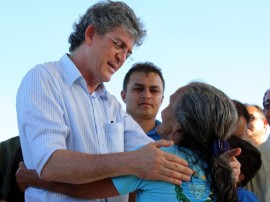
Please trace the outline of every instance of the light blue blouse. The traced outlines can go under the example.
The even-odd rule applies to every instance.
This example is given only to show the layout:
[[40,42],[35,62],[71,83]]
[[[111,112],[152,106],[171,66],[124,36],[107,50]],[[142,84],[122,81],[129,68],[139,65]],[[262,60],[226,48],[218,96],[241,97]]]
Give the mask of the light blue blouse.
[[[137,190],[137,194],[136,201],[139,202],[177,202],[182,201],[177,199],[177,192],[179,197],[186,198],[193,202],[202,202],[209,199],[210,201],[210,193],[211,195],[210,187],[210,183],[206,179],[204,169],[207,165],[201,161],[196,167],[191,168],[196,171],[196,177],[192,177],[192,180],[188,182],[183,182],[182,186],[176,186],[170,183],[160,181],[148,180],[141,179],[134,176],[125,176],[117,177],[113,178],[114,185],[120,194],[125,194],[130,193]],[[178,146],[175,145],[168,148],[162,148],[164,151],[175,154],[180,157],[190,162],[194,160],[193,156],[191,151],[184,148],[181,148],[182,151],[179,151]]]

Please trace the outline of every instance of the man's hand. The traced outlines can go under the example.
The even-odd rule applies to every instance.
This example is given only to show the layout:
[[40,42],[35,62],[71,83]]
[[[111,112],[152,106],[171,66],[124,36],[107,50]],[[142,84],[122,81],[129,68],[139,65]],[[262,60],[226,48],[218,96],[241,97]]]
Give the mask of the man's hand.
[[159,149],[161,147],[168,147],[173,145],[173,141],[159,140],[160,141],[153,142],[139,149],[134,151],[135,154],[131,162],[133,167],[135,168],[135,173],[137,173],[137,176],[141,178],[155,180],[159,180],[169,182],[178,185],[182,184],[182,181],[189,181],[194,171],[188,167],[188,162],[176,156],[176,155],[165,152]]
[[[20,162],[19,167],[16,173],[16,178],[17,184],[20,189],[20,190],[24,192],[26,190],[27,186],[27,185],[24,180],[27,176],[28,176],[29,172],[33,172],[31,171],[28,171],[27,169],[24,163],[25,162]],[[34,171],[33,173],[35,173]]]
[[237,183],[239,179],[239,176],[241,172],[241,165],[237,159],[236,160],[236,156],[240,155],[241,154],[241,150],[240,148],[237,148],[230,150],[223,154],[222,157],[223,158],[227,161],[229,162],[231,169],[232,167],[233,172],[233,176],[232,176],[234,179],[235,183]]

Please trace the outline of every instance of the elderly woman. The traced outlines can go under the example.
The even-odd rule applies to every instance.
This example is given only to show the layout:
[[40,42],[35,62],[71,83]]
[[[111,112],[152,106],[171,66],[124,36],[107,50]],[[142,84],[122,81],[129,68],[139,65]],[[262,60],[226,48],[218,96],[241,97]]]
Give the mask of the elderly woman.
[[[236,109],[230,98],[218,89],[210,85],[199,82],[192,82],[185,86],[178,89],[170,98],[170,103],[162,112],[162,123],[157,129],[160,134],[166,139],[172,139],[175,143],[172,147],[160,148],[166,152],[175,154],[184,159],[189,163],[189,167],[195,172],[190,181],[177,185],[161,181],[149,180],[142,179],[135,176],[122,176],[81,185],[72,185],[52,183],[45,188],[76,197],[101,198],[130,193],[137,190],[137,195],[136,200],[145,202],[148,201],[165,201],[176,202],[183,201],[187,202],[192,201],[205,201],[232,202],[237,201],[237,197],[234,180],[232,176],[232,170],[225,158],[221,155],[229,149],[227,139],[233,132],[235,128],[237,120],[237,114]],[[24,178],[25,182],[29,183],[33,186],[40,186],[37,181],[33,180],[30,176]],[[25,170],[21,167],[21,172],[31,172]],[[22,186],[27,185],[23,182]]]

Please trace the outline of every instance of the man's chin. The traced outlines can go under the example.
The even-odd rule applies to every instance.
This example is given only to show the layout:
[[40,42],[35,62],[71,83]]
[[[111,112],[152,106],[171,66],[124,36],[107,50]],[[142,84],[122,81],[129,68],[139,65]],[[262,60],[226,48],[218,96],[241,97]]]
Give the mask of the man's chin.
[[103,82],[109,82],[111,79],[111,77],[107,77],[109,78],[105,78]]

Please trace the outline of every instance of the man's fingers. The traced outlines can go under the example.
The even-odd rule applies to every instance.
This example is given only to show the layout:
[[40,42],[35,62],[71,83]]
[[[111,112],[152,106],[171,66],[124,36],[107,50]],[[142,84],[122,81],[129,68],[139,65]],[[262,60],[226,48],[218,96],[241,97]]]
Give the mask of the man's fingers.
[[157,148],[164,147],[168,147],[173,145],[173,141],[163,140],[158,140],[158,141],[150,143],[151,144],[155,146]]
[[[135,163],[135,165],[143,164],[144,166],[138,166],[135,174],[141,178],[155,180],[160,180],[168,182],[179,185],[184,181],[189,181],[194,171],[188,167],[188,162],[185,160],[179,157],[174,154],[163,151],[158,147],[167,147],[172,145],[174,143],[171,141],[162,140],[150,143],[147,145],[136,151],[133,151],[137,154],[133,156],[135,160],[141,163]],[[148,171],[151,170],[151,172]]]
[[176,155],[164,152],[165,156],[164,156],[166,161],[165,166],[165,167],[162,173],[162,177],[168,181],[174,184],[180,185],[182,182],[183,181],[189,181],[194,171],[188,167],[188,162],[183,159],[176,156]]
[[241,148],[234,148],[236,149],[232,149],[223,154],[226,155],[228,158],[237,156],[241,154]]
[[[160,180],[165,181],[172,183],[176,185],[178,185],[182,184],[183,181],[189,181],[191,178],[191,174],[192,176],[193,172],[190,168],[190,171],[186,170],[189,169],[189,168],[182,166],[182,168],[178,168],[178,170],[180,170],[183,172],[178,172],[174,170],[168,169],[164,169],[160,176]],[[192,173],[190,174],[184,174],[186,173]]]
[[181,185],[182,183],[182,181],[178,179],[169,177],[165,175],[160,175],[160,179],[159,180],[171,183],[177,185]]
[[232,177],[234,178],[235,182],[238,182],[239,177],[241,170],[241,165],[239,161],[237,160],[236,156],[240,155],[241,153],[241,149],[239,148],[234,148],[236,149],[232,149],[228,151],[222,155],[222,158],[224,158],[224,160],[228,161],[230,166],[233,171],[232,175],[233,175]]

